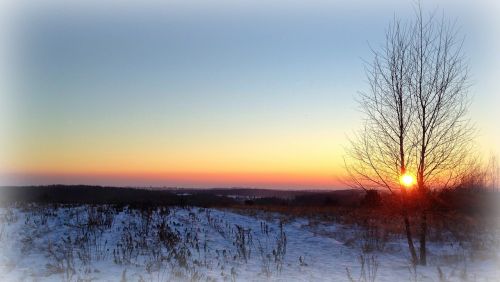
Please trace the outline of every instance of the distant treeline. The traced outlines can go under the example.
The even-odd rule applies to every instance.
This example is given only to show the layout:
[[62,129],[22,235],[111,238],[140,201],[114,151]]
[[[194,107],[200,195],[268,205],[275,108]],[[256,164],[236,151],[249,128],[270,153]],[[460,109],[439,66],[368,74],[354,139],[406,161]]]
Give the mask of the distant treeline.
[[[366,207],[373,208],[385,206],[385,208],[397,205],[397,196],[386,193],[367,193],[361,190],[307,191],[295,191],[264,189],[238,188],[192,189],[132,188],[74,185],[50,185],[48,186],[11,187],[0,187],[0,203],[28,202],[53,204],[103,204],[149,206],[188,206],[211,207],[229,207],[233,206],[262,207],[276,206],[287,207]],[[433,192],[428,211],[458,211],[469,214],[474,213],[492,213],[497,210],[500,203],[500,194],[497,190],[460,188]]]
[[281,205],[304,206],[334,206],[338,205],[347,206],[358,205],[364,194],[357,190],[323,191],[293,191],[262,189],[233,188],[223,189],[153,189],[73,185],[50,185],[48,186],[11,187],[0,187],[0,201],[4,203],[23,202],[70,204],[118,204],[122,205],[139,204],[175,206],[196,206],[207,207],[241,205]]
[[52,185],[48,186],[10,187],[4,187],[0,188],[0,198],[3,203],[18,202],[52,203],[65,204],[119,204],[123,205],[134,204],[165,205],[169,206],[174,205],[184,206],[185,205],[203,206],[228,205],[233,204],[232,199],[225,197],[218,197],[214,195],[197,195],[181,196],[165,190],[160,190],[129,188],[75,185],[74,186],[58,185]]
[[435,203],[436,208],[461,212],[467,214],[486,214],[500,216],[500,191],[496,189],[483,188],[479,187],[461,187],[454,189],[447,189],[439,191],[435,197],[437,200]]

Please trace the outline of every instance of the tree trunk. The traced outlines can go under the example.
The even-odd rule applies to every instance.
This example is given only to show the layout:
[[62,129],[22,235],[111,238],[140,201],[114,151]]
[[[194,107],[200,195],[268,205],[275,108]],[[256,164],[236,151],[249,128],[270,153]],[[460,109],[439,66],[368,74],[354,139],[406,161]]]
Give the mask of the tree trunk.
[[423,210],[421,211],[420,222],[420,259],[419,264],[425,266],[426,264],[426,245],[427,225],[427,217],[426,212],[427,211]]
[[420,215],[420,219],[419,242],[419,264],[425,266],[426,264],[426,247],[427,225],[427,214],[428,200],[429,200],[426,188],[424,184],[423,169],[421,169],[419,173],[418,182],[419,205]]
[[403,216],[408,245],[412,259],[412,263],[415,264],[418,262],[418,258],[416,252],[413,242],[410,226],[409,218],[407,212],[405,211],[407,210],[403,211]]
[[407,210],[406,201],[406,192],[403,187],[401,191],[402,193],[402,214],[404,222],[405,229],[408,245],[412,260],[412,262],[414,265],[418,263],[418,259],[414,245],[412,236],[411,227]]

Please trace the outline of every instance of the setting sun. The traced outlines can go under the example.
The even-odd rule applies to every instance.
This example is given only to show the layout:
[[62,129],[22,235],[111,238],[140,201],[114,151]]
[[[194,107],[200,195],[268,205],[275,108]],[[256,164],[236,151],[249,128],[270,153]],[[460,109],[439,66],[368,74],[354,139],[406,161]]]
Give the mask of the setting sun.
[[405,174],[401,176],[400,179],[401,184],[405,186],[406,187],[411,187],[415,182],[415,180],[413,176],[409,174]]

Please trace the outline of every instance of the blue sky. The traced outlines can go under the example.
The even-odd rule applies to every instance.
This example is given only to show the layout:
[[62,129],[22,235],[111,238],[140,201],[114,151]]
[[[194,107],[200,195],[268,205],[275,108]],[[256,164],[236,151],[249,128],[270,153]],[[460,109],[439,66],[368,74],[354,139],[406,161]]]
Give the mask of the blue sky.
[[[113,1],[72,4],[52,3],[19,5],[14,13],[16,46],[14,53],[18,91],[2,94],[10,111],[6,133],[7,156],[2,164],[4,174],[23,175],[35,175],[54,174],[39,181],[56,182],[61,179],[55,171],[67,167],[65,181],[78,182],[93,174],[143,173],[150,171],[160,173],[271,173],[287,175],[305,173],[304,180],[283,185],[332,187],[338,184],[332,179],[341,171],[342,146],[346,144],[346,135],[359,128],[361,121],[355,100],[358,91],[367,89],[362,60],[371,60],[370,46],[376,48],[384,41],[384,31],[395,15],[403,20],[413,16],[413,1],[314,1],[307,4],[291,1],[230,1],[147,3],[131,3],[119,5]],[[498,152],[499,136],[496,123],[498,99],[498,33],[497,6],[489,2],[425,1],[425,11],[444,11],[447,18],[456,19],[466,38],[465,51],[470,60],[474,101],[470,115],[479,127],[478,139],[483,153]],[[159,177],[153,184],[196,185]],[[333,181],[320,184],[309,184],[313,175]],[[105,180],[112,184],[125,184],[119,177],[110,176]],[[236,185],[253,184],[244,181]]]

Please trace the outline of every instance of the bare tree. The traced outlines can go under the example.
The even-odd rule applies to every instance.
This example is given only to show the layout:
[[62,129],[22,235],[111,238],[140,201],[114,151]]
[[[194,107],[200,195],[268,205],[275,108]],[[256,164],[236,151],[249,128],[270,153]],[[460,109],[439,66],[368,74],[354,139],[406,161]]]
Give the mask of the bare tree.
[[[384,188],[393,193],[402,189],[399,179],[414,163],[414,144],[409,135],[413,127],[414,118],[412,109],[414,105],[410,92],[408,81],[410,74],[411,29],[402,25],[399,21],[395,20],[386,33],[386,42],[380,51],[373,50],[374,58],[373,63],[368,63],[365,69],[371,91],[360,93],[359,103],[365,116],[364,127],[350,142],[350,147],[347,151],[346,167],[354,186],[367,190],[372,189]],[[401,211],[404,221],[408,244],[413,262],[417,262],[417,257],[413,242],[408,214],[403,194]]]
[[443,19],[436,21],[435,17],[431,15],[427,21],[423,18],[420,6],[412,33],[413,35],[410,54],[409,88],[414,107],[412,110],[416,113],[416,121],[412,130],[412,137],[416,146],[417,186],[421,196],[420,200],[422,207],[420,214],[420,264],[426,265],[426,237],[427,229],[426,204],[429,190],[448,187],[455,185],[464,171],[471,148],[473,131],[466,114],[469,103],[468,94],[468,72],[462,49],[462,40],[458,40],[457,30],[453,24],[449,24]]
[[[364,127],[354,139],[350,140],[350,148],[347,152],[346,167],[354,186],[366,189],[387,189],[391,192],[401,191],[401,207],[410,251],[413,261],[426,265],[426,246],[428,195],[430,190],[454,186],[460,179],[466,167],[472,143],[473,131],[467,118],[467,111],[469,100],[467,96],[468,82],[468,73],[462,50],[462,41],[457,39],[457,28],[443,19],[438,22],[432,14],[426,21],[422,15],[422,9],[418,7],[415,21],[407,25],[403,25],[396,19],[386,32],[386,44],[378,51],[373,51],[375,57],[372,64],[367,64],[367,75],[370,88],[369,93],[361,93],[359,102],[366,117]],[[415,252],[406,205],[406,192],[399,183],[400,177],[408,172],[417,176],[418,199],[414,199],[420,204],[419,259]]]
[[498,160],[496,155],[491,155],[487,165],[486,180],[487,185],[491,190],[495,190],[495,191],[499,189],[500,169],[498,164]]
[[464,173],[460,176],[459,183],[456,187],[462,188],[479,189],[488,189],[492,191],[498,191],[498,183],[500,172],[498,165],[498,161],[496,155],[490,155],[490,156],[487,162],[485,162],[478,157],[472,161],[471,161],[466,173]]

